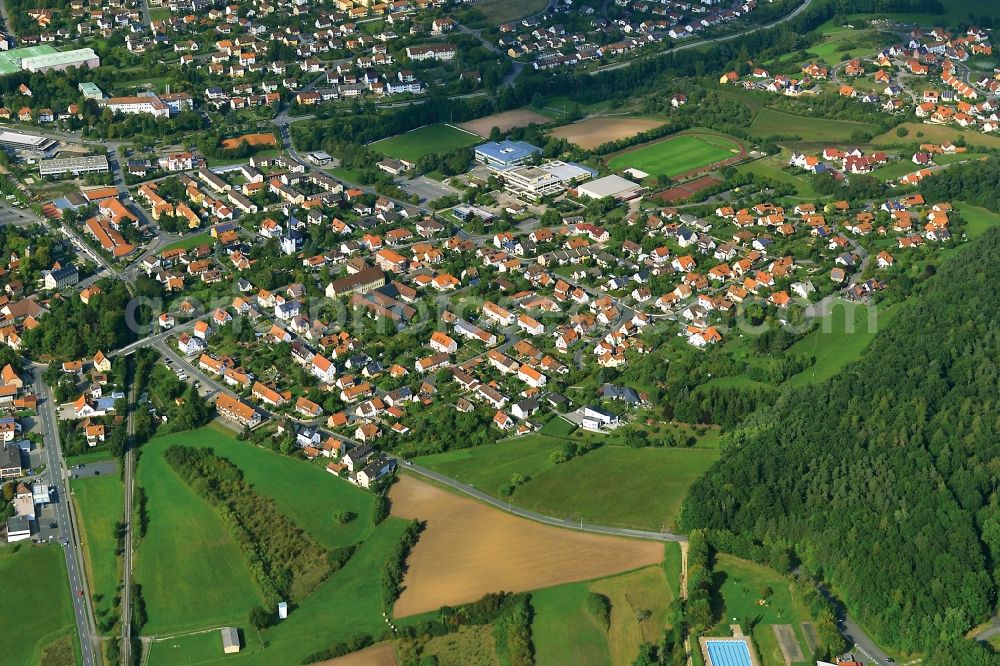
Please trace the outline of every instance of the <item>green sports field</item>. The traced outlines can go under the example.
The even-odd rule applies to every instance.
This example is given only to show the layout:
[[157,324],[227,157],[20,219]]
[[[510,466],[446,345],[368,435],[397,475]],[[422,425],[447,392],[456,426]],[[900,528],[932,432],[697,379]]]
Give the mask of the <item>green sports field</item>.
[[691,171],[740,154],[740,145],[734,140],[716,134],[684,134],[665,139],[615,156],[608,163],[609,168],[616,171],[632,168],[638,169],[652,175],[664,175],[671,177]]
[[1,662],[13,666],[26,666],[39,663],[41,650],[52,642],[69,635],[76,641],[69,585],[62,548],[57,545],[35,545],[25,542],[0,548],[0,597],[6,601],[7,607],[0,615],[0,636],[4,636]]
[[428,154],[442,154],[482,142],[481,138],[473,134],[445,124],[436,124],[427,126],[402,134],[375,142],[369,145],[373,151],[393,158],[414,162]]
[[71,484],[73,496],[81,526],[81,537],[86,557],[86,568],[99,629],[103,621],[109,617],[114,608],[114,598],[120,582],[116,545],[115,526],[122,517],[124,502],[124,491],[122,482],[117,475],[107,475],[74,480]]

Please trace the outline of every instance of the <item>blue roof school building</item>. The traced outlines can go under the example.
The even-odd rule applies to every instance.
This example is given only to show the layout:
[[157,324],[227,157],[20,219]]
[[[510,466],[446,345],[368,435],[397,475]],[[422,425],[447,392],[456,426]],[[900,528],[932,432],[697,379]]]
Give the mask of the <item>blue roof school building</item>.
[[489,142],[475,147],[475,160],[488,165],[505,166],[513,166],[521,164],[536,154],[541,152],[541,148],[525,142],[505,140],[500,142]]

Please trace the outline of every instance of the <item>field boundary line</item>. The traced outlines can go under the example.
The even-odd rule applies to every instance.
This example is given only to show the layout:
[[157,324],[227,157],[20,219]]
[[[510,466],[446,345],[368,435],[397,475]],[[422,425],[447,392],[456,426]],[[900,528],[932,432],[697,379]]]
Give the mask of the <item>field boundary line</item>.
[[478,139],[483,139],[480,135],[450,123],[443,123],[444,126],[454,129],[474,137]]

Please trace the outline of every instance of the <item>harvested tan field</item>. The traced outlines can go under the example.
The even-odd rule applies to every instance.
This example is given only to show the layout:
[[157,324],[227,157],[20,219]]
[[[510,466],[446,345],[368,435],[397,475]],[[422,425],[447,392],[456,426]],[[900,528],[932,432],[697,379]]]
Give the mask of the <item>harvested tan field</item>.
[[222,140],[221,144],[223,148],[229,150],[237,148],[241,141],[246,141],[249,146],[272,146],[276,145],[276,140],[273,133],[256,133],[254,134],[248,134],[237,137],[229,138]]
[[666,124],[663,120],[644,118],[614,117],[595,117],[558,128],[549,133],[555,137],[563,139],[584,149],[593,149],[605,143],[630,137]]
[[548,124],[551,119],[537,112],[526,109],[508,111],[461,123],[457,126],[484,137],[488,137],[492,128],[497,126],[501,132],[507,132],[514,127],[523,127],[533,124]]
[[392,643],[384,642],[354,653],[319,663],[319,666],[398,666]]
[[520,592],[606,576],[663,561],[663,544],[580,532],[548,526],[514,516],[407,476],[403,476],[391,489],[392,513],[403,518],[426,520],[427,527],[407,560],[408,570],[403,582],[404,590],[394,608],[395,616],[402,617],[477,600],[490,591]]

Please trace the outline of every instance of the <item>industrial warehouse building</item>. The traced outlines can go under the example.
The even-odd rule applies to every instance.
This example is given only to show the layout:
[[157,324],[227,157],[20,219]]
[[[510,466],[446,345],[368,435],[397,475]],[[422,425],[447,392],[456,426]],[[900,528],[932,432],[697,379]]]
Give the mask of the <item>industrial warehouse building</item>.
[[100,64],[100,60],[97,54],[90,48],[85,48],[68,51],[57,52],[26,57],[21,59],[21,70],[33,72],[62,71],[70,67],[82,67],[97,68]]
[[106,173],[110,170],[107,157],[102,155],[95,156],[49,159],[39,161],[39,176],[55,176],[69,174],[76,176],[88,173]]

